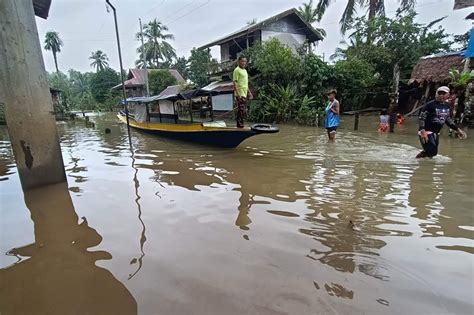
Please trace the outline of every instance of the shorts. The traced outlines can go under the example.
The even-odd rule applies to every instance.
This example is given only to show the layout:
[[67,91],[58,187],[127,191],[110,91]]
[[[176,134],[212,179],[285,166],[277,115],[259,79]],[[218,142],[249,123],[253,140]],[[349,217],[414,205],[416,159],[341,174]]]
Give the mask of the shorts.
[[386,132],[387,131],[389,126],[387,124],[381,123],[380,124],[378,130],[378,131],[382,132]]
[[338,126],[333,126],[335,127],[330,127],[326,128],[328,135],[331,133],[336,133],[337,127]]
[[421,145],[422,145],[423,151],[422,157],[433,157],[437,155],[438,153],[439,139],[439,135],[435,133],[429,133],[428,135],[428,139],[427,143],[423,143],[421,136],[420,137],[419,136]]

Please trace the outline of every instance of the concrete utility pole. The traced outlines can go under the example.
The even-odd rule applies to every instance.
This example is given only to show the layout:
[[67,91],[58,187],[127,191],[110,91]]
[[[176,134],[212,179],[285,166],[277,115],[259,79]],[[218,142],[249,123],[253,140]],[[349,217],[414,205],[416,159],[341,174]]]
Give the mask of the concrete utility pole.
[[0,0],[0,102],[5,103],[5,113],[8,130],[22,186],[25,189],[65,181],[66,179],[50,92],[39,40],[32,1]]
[[139,18],[140,31],[142,55],[142,59],[145,71],[145,77],[146,91],[146,95],[147,97],[150,96],[149,87],[148,77],[148,73],[146,61],[146,56],[144,43],[144,39],[142,25],[141,19]]

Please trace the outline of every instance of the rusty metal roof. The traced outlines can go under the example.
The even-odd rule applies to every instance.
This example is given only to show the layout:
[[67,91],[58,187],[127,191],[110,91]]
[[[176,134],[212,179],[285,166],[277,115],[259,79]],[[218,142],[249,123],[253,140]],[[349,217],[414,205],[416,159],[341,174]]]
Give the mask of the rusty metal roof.
[[[144,69],[138,69],[134,68],[136,69],[130,69],[128,75],[127,80],[124,81],[125,87],[129,88],[131,87],[135,87],[144,86],[145,84],[145,80],[146,70]],[[185,81],[184,79],[178,71],[174,69],[148,69],[148,73],[158,70],[168,70],[172,76],[176,78],[177,82],[180,83]],[[111,89],[117,89],[121,88],[122,84],[119,84],[115,86]]]

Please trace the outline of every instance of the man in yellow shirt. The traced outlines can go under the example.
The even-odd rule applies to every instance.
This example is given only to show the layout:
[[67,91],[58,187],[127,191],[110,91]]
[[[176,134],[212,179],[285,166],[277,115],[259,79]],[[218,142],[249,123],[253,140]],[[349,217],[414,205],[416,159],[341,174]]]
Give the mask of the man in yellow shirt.
[[248,87],[248,74],[246,70],[247,60],[243,55],[238,58],[238,65],[233,72],[233,76],[234,94],[236,99],[237,107],[237,128],[244,128],[244,118],[246,113],[247,99],[248,98],[252,100],[253,96]]

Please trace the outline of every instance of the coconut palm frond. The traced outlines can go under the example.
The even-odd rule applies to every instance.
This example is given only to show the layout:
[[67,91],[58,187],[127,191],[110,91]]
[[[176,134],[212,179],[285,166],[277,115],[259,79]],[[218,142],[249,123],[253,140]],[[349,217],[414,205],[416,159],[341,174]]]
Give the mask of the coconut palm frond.
[[344,34],[349,29],[352,24],[355,12],[355,8],[356,2],[355,0],[348,0],[348,2],[342,16],[340,21],[341,27],[341,32]]
[[319,1],[316,7],[317,17],[317,21],[319,21],[321,20],[323,16],[326,11],[326,10],[331,2],[331,0],[319,0]]
[[399,10],[402,11],[406,11],[411,10],[415,7],[416,1],[417,0],[400,0],[400,6]]

